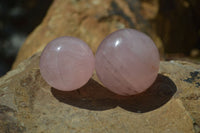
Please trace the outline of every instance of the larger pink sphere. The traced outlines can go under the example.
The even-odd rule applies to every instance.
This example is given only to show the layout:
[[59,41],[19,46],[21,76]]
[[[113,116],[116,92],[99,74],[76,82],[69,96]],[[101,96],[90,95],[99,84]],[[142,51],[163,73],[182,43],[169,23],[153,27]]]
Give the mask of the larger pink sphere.
[[57,89],[64,91],[71,91],[79,88],[85,84],[89,80],[93,73],[94,67],[94,57],[92,52],[86,43],[79,39],[74,37],[61,37],[52,41],[46,46],[41,55],[40,60],[40,71],[42,76],[48,84]]
[[140,93],[144,91],[149,87],[150,87],[155,80],[157,76],[159,68],[159,62],[160,62],[158,50],[151,38],[145,34],[136,30],[130,29],[123,29],[112,33],[103,40],[98,49],[96,53],[96,60],[95,64],[97,76],[103,84],[103,85],[112,91],[120,95],[132,95]]

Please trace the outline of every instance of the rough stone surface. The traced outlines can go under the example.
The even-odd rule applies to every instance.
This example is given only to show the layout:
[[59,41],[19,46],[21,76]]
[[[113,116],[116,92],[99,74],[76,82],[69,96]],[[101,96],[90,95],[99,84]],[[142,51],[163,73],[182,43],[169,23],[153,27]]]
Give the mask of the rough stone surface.
[[199,82],[200,84],[200,75],[199,66],[188,62],[177,61],[161,62],[160,67],[160,73],[154,85],[145,93],[132,97],[123,97],[110,92],[95,81],[95,75],[84,87],[79,90],[71,92],[62,92],[50,87],[42,78],[39,71],[39,58],[40,54],[36,54],[24,62],[23,62],[16,68],[0,79],[0,131],[6,132],[8,131],[17,133],[22,132],[30,133],[31,132],[37,133],[46,132],[52,133],[57,132],[94,132],[98,133],[107,132],[111,133],[120,132],[144,132],[153,133],[158,132],[169,133],[173,132],[190,133],[194,132],[198,133],[200,122],[199,114],[200,96]]
[[157,35],[155,31],[152,27],[150,23],[150,18],[155,17],[158,11],[158,0],[152,0],[153,2],[148,3],[148,2],[137,0],[102,0],[87,0],[87,2],[80,0],[55,0],[49,10],[46,16],[41,24],[32,32],[23,45],[20,50],[13,66],[14,69],[21,61],[30,57],[35,53],[42,50],[50,41],[58,37],[63,36],[72,36],[77,37],[81,39],[87,43],[91,48],[94,54],[98,46],[105,36],[112,32],[122,28],[128,27],[137,29],[148,34],[153,39],[159,50],[162,56],[163,52],[163,48],[161,39]]

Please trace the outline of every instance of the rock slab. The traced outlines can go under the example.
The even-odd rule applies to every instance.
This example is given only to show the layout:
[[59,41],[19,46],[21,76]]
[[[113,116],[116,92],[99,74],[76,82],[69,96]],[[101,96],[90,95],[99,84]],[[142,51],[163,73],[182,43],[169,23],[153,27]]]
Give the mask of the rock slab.
[[[199,112],[200,99],[199,98],[200,92],[199,88],[200,77],[198,65],[187,62],[172,61],[168,62],[161,62],[160,67],[160,74],[166,78],[162,81],[157,80],[158,83],[152,88],[163,88],[163,90],[157,92],[151,88],[149,94],[142,94],[142,96],[126,97],[119,96],[109,91],[94,80],[96,75],[84,87],[77,91],[67,92],[58,91],[47,84],[41,77],[38,66],[40,53],[38,53],[21,63],[17,68],[11,71],[5,76],[0,79],[0,131],[7,132],[13,132],[17,133],[24,132],[30,133],[35,132],[39,133],[46,132],[50,133],[59,132],[94,132],[98,133],[107,132],[111,133],[122,132],[148,132],[153,133],[158,132],[169,133],[173,132],[190,133],[198,132],[200,123]],[[155,101],[164,101],[172,91],[167,91],[173,88],[176,89],[173,94],[173,96],[161,105],[157,106]],[[150,100],[156,97],[156,99],[151,101],[150,104],[144,99],[150,95]]]

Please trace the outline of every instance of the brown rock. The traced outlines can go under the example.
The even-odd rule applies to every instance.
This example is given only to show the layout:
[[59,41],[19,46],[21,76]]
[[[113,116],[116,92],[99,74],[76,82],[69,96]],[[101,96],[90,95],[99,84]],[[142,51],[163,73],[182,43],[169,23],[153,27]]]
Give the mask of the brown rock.
[[5,132],[34,132],[38,133],[43,132],[106,132],[161,132],[179,132],[187,133],[200,131],[200,107],[200,73],[199,66],[195,64],[187,62],[179,61],[161,62],[160,67],[160,73],[156,81],[146,92],[130,97],[124,97],[116,95],[112,93],[97,82],[99,82],[95,74],[91,80],[83,87],[77,91],[69,92],[62,92],[50,87],[42,78],[40,74],[38,64],[40,54],[35,52],[41,51],[49,41],[57,37],[68,35],[78,37],[82,39],[88,43],[94,52],[95,52],[100,42],[106,35],[115,30],[126,27],[136,28],[150,35],[157,44],[161,51],[163,51],[162,42],[148,22],[156,16],[159,8],[158,0],[153,0],[149,2],[142,0],[142,2],[128,0],[124,1],[118,0],[108,0],[104,1],[96,0],[88,0],[88,2],[73,0],[55,0],[43,21],[27,39],[20,51],[12,70],[0,79],[0,131]]
[[39,58],[40,53],[35,55],[23,62],[15,69],[11,71],[5,76],[0,79],[0,131],[29,132],[34,132],[38,133],[43,132],[95,132],[99,133],[106,132],[131,132],[146,132],[150,133],[159,132],[176,132],[187,133],[198,132],[200,123],[199,110],[200,101],[199,96],[200,92],[199,88],[200,76],[198,65],[187,62],[177,61],[165,62],[161,62],[160,69],[160,74],[154,84],[145,92],[136,96],[124,97],[116,95],[105,88],[92,79],[83,87],[77,91],[67,92],[62,92],[50,87],[41,77],[38,66]]
[[20,50],[17,57],[13,67],[14,68],[22,61],[27,58],[32,56],[36,52],[42,51],[46,44],[57,37],[64,36],[72,36],[77,37],[83,40],[88,43],[94,53],[98,46],[105,36],[114,31],[118,29],[128,27],[137,29],[146,33],[151,36],[157,45],[160,51],[161,55],[163,54],[163,48],[161,39],[157,36],[155,31],[152,28],[149,19],[154,17],[157,13],[158,9],[157,8],[158,4],[158,0],[151,0],[154,2],[150,3],[144,2],[140,2],[140,0],[133,1],[129,0],[125,1],[117,0],[88,0],[87,2],[83,1],[73,0],[55,0],[49,10],[46,16],[41,24],[32,32],[23,45]]

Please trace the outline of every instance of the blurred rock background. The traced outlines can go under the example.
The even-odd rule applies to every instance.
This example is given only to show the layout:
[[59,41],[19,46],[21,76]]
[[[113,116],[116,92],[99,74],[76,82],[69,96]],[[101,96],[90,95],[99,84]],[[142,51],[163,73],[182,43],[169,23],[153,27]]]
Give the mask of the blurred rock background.
[[30,32],[33,31],[34,28],[40,24],[48,9],[48,8],[52,2],[52,0],[22,0],[0,0],[0,76],[4,75],[11,67],[16,57],[18,51],[21,46]]
[[[199,62],[200,52],[200,1],[198,0],[132,0],[113,0],[106,3],[111,3],[112,11],[109,12],[111,19],[115,20],[124,21],[125,27],[135,28],[139,27],[141,31],[148,31],[148,27],[149,28],[155,31],[159,38],[158,42],[163,45],[163,49],[160,52],[164,55],[162,55],[165,60],[177,59],[181,60],[186,59],[191,59]],[[28,35],[40,24],[46,14],[47,11],[53,0],[27,0],[1,0],[0,3],[0,76],[4,75],[11,67],[16,57],[18,51],[20,47],[23,43]],[[133,19],[127,12],[126,8],[137,15]],[[108,16],[104,17],[100,17],[99,24],[103,21],[109,21]],[[94,4],[104,3],[99,0],[94,0],[93,2]],[[81,0],[67,0],[75,2],[74,4],[82,2]],[[128,3],[128,7],[124,6],[123,2]],[[113,13],[116,19],[111,17]],[[119,25],[123,29],[124,25]],[[137,27],[134,24],[134,20],[135,20]],[[118,18],[119,15],[122,18]]]

